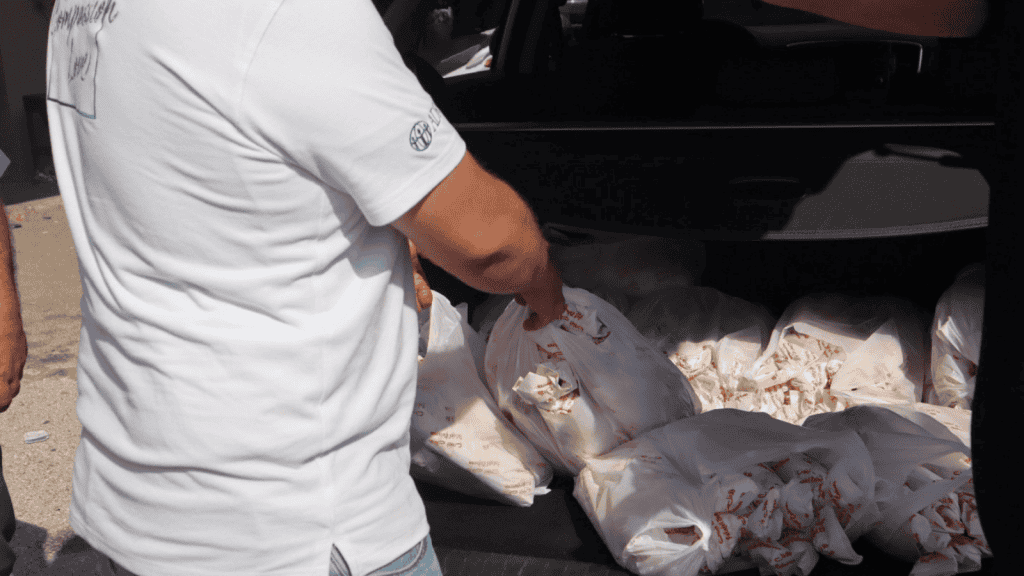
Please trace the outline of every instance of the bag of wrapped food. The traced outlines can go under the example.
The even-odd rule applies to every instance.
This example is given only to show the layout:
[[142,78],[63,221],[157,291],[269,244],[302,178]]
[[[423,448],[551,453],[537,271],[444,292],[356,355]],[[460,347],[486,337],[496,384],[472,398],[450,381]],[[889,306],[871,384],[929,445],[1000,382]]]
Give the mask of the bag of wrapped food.
[[767,349],[742,376],[759,389],[761,407],[757,410],[798,425],[809,415],[836,411],[858,404],[913,404],[921,401],[925,378],[926,363],[924,346],[925,320],[910,302],[890,297],[853,297],[837,294],[816,294],[801,298],[791,304],[777,322]]
[[668,287],[682,288],[695,285],[703,272],[706,257],[703,243],[697,241],[637,235],[609,233],[548,223],[542,230],[550,245],[550,255],[564,282],[569,286],[586,290],[615,306],[621,313],[626,314],[637,299]]
[[973,399],[982,336],[985,286],[985,266],[979,263],[967,267],[959,273],[954,283],[942,295],[937,304],[931,330],[931,382],[924,399],[926,403],[969,410]]
[[502,416],[482,380],[485,344],[466,321],[466,305],[453,308],[447,298],[433,291],[432,305],[421,312],[421,350],[416,399],[411,425],[412,476],[420,480],[466,494],[522,506],[531,506],[535,495],[546,494],[554,470],[527,440]]
[[814,415],[806,420],[804,428],[832,432],[853,431],[858,434],[870,453],[877,479],[875,500],[879,510],[878,523],[865,536],[882,550],[905,561],[914,563],[913,576],[944,576],[980,570],[982,558],[993,555],[982,532],[977,510],[970,460],[971,449],[938,421],[924,413],[907,406],[858,406],[839,413]]
[[699,413],[700,403],[686,379],[664,355],[654,349],[650,344],[616,308],[585,290],[562,287],[568,311],[563,317],[536,331],[527,331],[522,327],[529,314],[528,308],[512,301],[495,325],[487,343],[485,369],[487,384],[501,411],[559,471],[575,474],[584,466],[586,458],[601,454],[655,427]]
[[627,317],[656,348],[668,356],[687,378],[700,398],[703,411],[728,407],[754,411],[760,407],[758,389],[740,377],[763,352],[771,334],[775,319],[765,307],[728,295],[711,287],[670,287],[643,298],[633,307]]
[[867,531],[876,519],[877,510],[873,505],[875,478],[867,448],[853,431],[821,432],[782,422],[763,414],[723,408],[668,424],[590,461],[578,476],[573,493],[620,565],[640,575],[693,576],[699,573],[721,573],[758,566],[763,574],[808,575],[822,554],[844,564],[859,564],[862,558],[852,550],[851,542]]

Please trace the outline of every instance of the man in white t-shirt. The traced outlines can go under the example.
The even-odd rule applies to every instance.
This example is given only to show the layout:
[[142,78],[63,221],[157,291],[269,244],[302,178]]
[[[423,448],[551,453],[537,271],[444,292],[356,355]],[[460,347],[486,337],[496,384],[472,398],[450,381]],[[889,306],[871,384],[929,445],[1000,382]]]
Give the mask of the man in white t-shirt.
[[148,0],[144,2],[58,0],[51,19],[47,58],[48,115],[57,176],[79,261],[83,288],[77,412],[83,430],[75,461],[70,523],[75,532],[111,560],[105,571],[146,576],[327,575],[367,576],[381,568],[417,567],[432,558],[424,506],[409,475],[409,429],[415,392],[417,321],[408,239],[428,258],[468,284],[486,292],[514,294],[535,312],[526,328],[540,328],[563,313],[562,285],[530,209],[508,185],[483,170],[466,151],[464,142],[406,68],[371,0]]

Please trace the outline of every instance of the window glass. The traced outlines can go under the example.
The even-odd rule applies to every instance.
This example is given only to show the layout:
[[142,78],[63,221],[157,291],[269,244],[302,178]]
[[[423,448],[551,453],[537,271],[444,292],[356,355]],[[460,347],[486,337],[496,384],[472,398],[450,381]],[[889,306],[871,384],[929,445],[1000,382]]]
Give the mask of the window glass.
[[[635,120],[639,119],[717,121],[780,120],[860,120],[951,115],[986,116],[994,113],[994,84],[998,61],[994,46],[963,39],[918,38],[885,33],[854,26],[809,13],[748,0],[693,0],[566,0],[549,16],[552,35],[543,35],[531,75],[502,79],[502,87],[458,99],[462,113],[480,120]],[[511,0],[427,0],[417,54],[453,87],[451,78],[473,76],[486,79],[493,63],[492,41]]]
[[491,39],[503,16],[506,0],[427,0],[431,5],[424,23],[422,39],[419,48],[419,56],[427,62],[444,78],[488,72],[491,66]]

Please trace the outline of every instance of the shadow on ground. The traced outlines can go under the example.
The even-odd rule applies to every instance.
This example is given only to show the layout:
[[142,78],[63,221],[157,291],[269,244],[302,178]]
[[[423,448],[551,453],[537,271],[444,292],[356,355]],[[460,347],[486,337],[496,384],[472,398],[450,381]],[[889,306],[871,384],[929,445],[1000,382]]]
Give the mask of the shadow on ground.
[[46,198],[53,196],[59,195],[59,189],[56,182],[40,181],[32,181],[24,182],[0,180],[0,198],[6,206],[10,206],[21,203]]
[[[77,576],[97,574],[101,573],[98,569],[100,563],[108,561],[105,556],[92,548],[85,540],[69,531],[57,535],[53,538],[49,538],[49,546],[59,547],[54,556],[48,549],[48,534],[46,529],[27,523],[18,521],[16,531],[11,545],[17,556],[12,576]],[[52,562],[47,561],[48,556],[54,557]]]

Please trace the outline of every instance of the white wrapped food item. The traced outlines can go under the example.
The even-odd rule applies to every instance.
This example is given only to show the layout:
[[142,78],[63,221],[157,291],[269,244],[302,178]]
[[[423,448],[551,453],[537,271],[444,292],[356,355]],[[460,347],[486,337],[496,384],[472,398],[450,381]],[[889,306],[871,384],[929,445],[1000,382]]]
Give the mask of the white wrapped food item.
[[760,411],[797,425],[810,415],[838,411],[850,406],[865,404],[896,404],[911,405],[921,400],[925,380],[924,321],[908,302],[893,298],[855,298],[834,294],[819,294],[801,298],[789,306],[777,323],[766,350],[742,376],[760,391]]
[[686,379],[665,356],[654,349],[614,307],[585,290],[562,287],[568,311],[563,317],[536,331],[527,331],[522,327],[529,314],[529,309],[512,301],[495,325],[487,343],[485,369],[487,384],[501,411],[559,471],[575,474],[584,466],[587,458],[602,454],[650,429],[700,412],[699,402]]
[[982,337],[985,287],[985,267],[980,263],[966,267],[959,273],[954,284],[943,293],[937,304],[931,330],[931,382],[924,398],[925,403],[970,410],[973,398]]
[[907,562],[916,562],[912,574],[916,576],[946,576],[979,570],[981,559],[992,555],[981,529],[974,492],[969,447],[940,423],[923,413],[906,406],[858,406],[840,413],[815,415],[804,423],[805,428],[829,432],[856,431],[869,450],[877,479],[875,500],[879,511],[879,522],[867,534],[867,538],[880,549]]
[[542,229],[550,244],[550,257],[566,285],[587,290],[613,305],[623,314],[627,314],[636,299],[669,287],[681,288],[696,285],[705,265],[705,252],[703,242],[647,236],[608,233],[549,224]]
[[411,426],[412,475],[417,479],[470,495],[522,506],[531,506],[534,496],[549,492],[547,487],[553,475],[553,469],[527,440],[499,413],[498,408],[482,380],[485,344],[466,322],[466,305],[454,309],[446,298],[435,291],[432,305],[421,313],[421,348],[416,401]]
[[631,310],[628,317],[642,334],[650,340],[656,348],[666,354],[687,378],[700,398],[703,411],[728,407],[751,411],[760,407],[759,388],[741,377],[763,352],[776,321],[765,307],[730,296],[710,287],[665,288],[640,300]]
[[620,565],[640,575],[693,576],[699,573],[721,573],[758,566],[763,574],[809,574],[822,554],[846,564],[858,564],[862,558],[852,550],[851,542],[867,531],[876,519],[877,509],[873,504],[875,479],[870,457],[862,441],[852,431],[828,432],[813,431],[770,418],[766,415],[724,408],[666,425],[589,462],[578,476],[573,493]]
[[[926,414],[943,425],[948,431],[952,433],[967,446],[971,447],[971,428],[972,410],[966,409],[945,407],[927,403],[918,403],[912,406],[913,412]],[[918,419],[905,413],[901,408],[895,407],[889,408],[921,425],[928,427]]]

